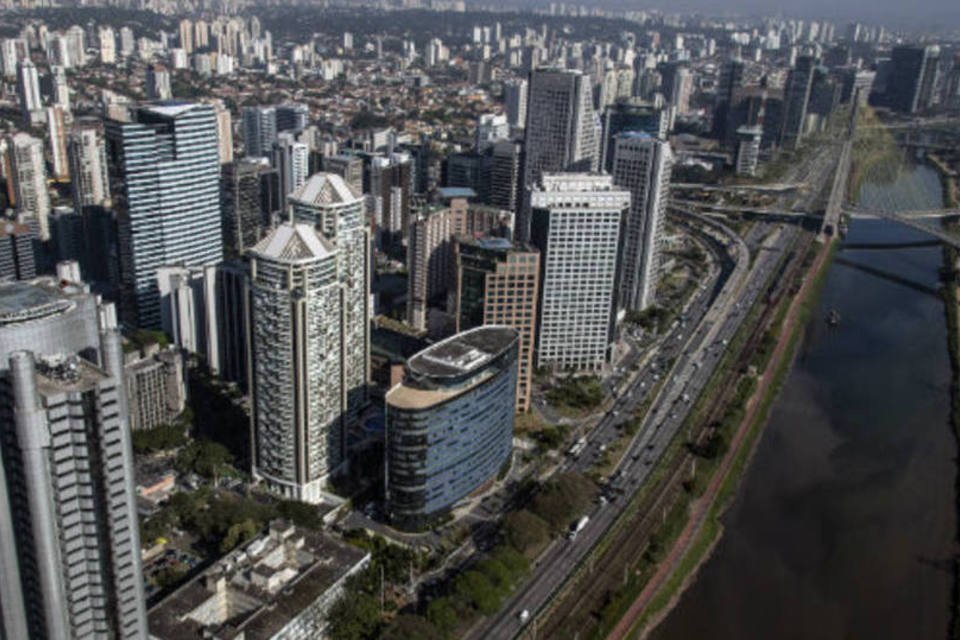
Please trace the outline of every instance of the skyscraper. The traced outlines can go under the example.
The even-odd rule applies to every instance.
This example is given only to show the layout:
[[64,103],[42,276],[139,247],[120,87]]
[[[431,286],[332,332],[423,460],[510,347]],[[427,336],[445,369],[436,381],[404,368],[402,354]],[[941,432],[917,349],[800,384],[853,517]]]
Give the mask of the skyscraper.
[[508,81],[504,86],[506,109],[506,113],[510,127],[523,128],[526,123],[528,88],[528,84],[526,80],[516,80]]
[[798,56],[795,67],[789,72],[784,89],[784,112],[782,122],[781,146],[788,149],[795,148],[802,140],[816,61],[812,56]]
[[71,105],[69,87],[67,82],[66,73],[63,67],[53,65],[50,69],[50,92],[49,99],[52,104],[61,106],[67,114],[71,112]]
[[224,250],[228,255],[241,255],[260,240],[269,224],[269,219],[265,214],[262,207],[262,192],[261,169],[264,161],[260,159],[244,158],[224,165],[223,178],[222,227]]
[[540,250],[542,275],[537,333],[537,365],[572,370],[599,370],[609,361],[614,328],[617,287],[616,282],[622,220],[630,205],[630,193],[615,187],[611,176],[585,173],[544,174],[532,194],[531,243]]
[[670,145],[643,133],[625,132],[615,137],[612,173],[614,185],[630,191],[630,208],[625,220],[622,256],[619,265],[619,303],[622,308],[640,311],[653,304],[659,274],[660,252],[669,196],[670,175],[673,161]]
[[298,142],[293,134],[288,131],[278,134],[272,150],[272,166],[279,172],[282,194],[284,198],[302,186],[306,182],[309,171],[309,147],[304,143]]
[[220,173],[215,112],[211,105],[171,101],[133,109],[132,122],[107,121],[108,156],[110,160],[111,186],[118,219],[124,320],[135,326],[155,328],[160,327],[160,309],[155,277],[158,266],[179,263],[194,265],[213,264],[223,259],[220,225]]
[[17,76],[17,92],[20,103],[21,111],[24,122],[29,126],[37,125],[43,118],[43,107],[40,93],[38,72],[32,61],[27,57],[19,64]]
[[645,133],[654,138],[666,139],[668,131],[668,120],[667,113],[661,108],[634,98],[619,101],[605,109],[603,116],[603,131],[601,147],[601,157],[604,170],[608,172],[612,172],[615,138],[618,134],[629,131]]
[[516,410],[522,413],[530,409],[536,338],[536,324],[539,295],[540,257],[538,252],[532,248],[516,247],[506,238],[458,236],[454,246],[456,274],[453,312],[457,332],[483,325],[498,325],[513,327],[519,333]]
[[252,413],[255,476],[280,495],[314,503],[320,501],[327,478],[341,470],[346,458],[346,426],[356,419],[366,402],[369,353],[369,234],[363,220],[363,200],[337,175],[318,173],[289,197],[294,221],[278,226],[250,251],[250,322]]
[[65,181],[70,177],[67,153],[67,130],[65,112],[58,104],[46,108],[46,119],[49,145],[51,150],[52,177],[58,181]]
[[101,206],[107,203],[110,197],[108,168],[106,158],[106,147],[98,125],[94,123],[78,123],[68,136],[67,144],[72,190],[75,209],[79,211],[82,207],[94,205]]
[[[530,74],[525,145],[524,181],[528,188],[537,183],[543,173],[559,171],[592,171],[598,167],[599,146],[598,125],[592,102],[592,90],[589,76],[575,70],[537,69]],[[518,240],[525,241],[529,236],[529,206],[523,206],[518,217],[516,231]]]
[[116,34],[113,28],[109,26],[101,26],[98,31],[100,63],[109,65],[116,63]]
[[901,113],[914,114],[930,106],[939,60],[939,48],[934,46],[900,46],[893,48],[891,56],[891,70],[887,83],[886,102],[890,108]]
[[277,128],[276,111],[274,107],[260,106],[248,106],[243,108],[242,115],[242,122],[244,138],[244,152],[249,157],[268,157],[277,138]]
[[50,239],[49,216],[51,207],[47,185],[42,141],[25,133],[19,132],[8,138],[7,142],[12,178],[13,191],[16,202],[16,209],[21,218],[26,221],[31,221],[35,224],[41,239],[46,240]]
[[0,284],[0,526],[0,597],[4,638],[120,638],[139,640],[148,636],[146,620],[127,403],[123,382],[123,359],[119,335],[108,320],[112,314],[78,284],[51,278],[36,281]]
[[172,98],[172,92],[169,72],[164,66],[152,64],[147,66],[145,72],[145,90],[148,100],[168,100]]

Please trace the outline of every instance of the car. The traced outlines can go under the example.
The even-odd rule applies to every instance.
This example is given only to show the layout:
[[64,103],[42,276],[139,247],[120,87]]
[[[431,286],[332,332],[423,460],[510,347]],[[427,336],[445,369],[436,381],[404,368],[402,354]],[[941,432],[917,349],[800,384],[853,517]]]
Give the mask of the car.
[[524,609],[518,614],[518,618],[521,624],[525,624],[530,618],[530,613],[528,609]]

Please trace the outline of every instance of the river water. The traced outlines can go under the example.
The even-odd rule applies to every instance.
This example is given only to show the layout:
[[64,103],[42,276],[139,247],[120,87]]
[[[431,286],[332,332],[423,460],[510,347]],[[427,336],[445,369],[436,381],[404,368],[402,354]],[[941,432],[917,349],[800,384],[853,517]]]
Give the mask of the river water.
[[[840,250],[838,258],[900,277],[899,282],[838,262],[830,267],[817,311],[809,322],[797,361],[772,411],[770,421],[736,499],[724,518],[725,534],[698,579],[652,636],[658,640],[831,639],[945,639],[950,618],[951,576],[949,566],[957,523],[954,510],[955,446],[948,421],[950,373],[942,302],[923,287],[937,288],[940,247]],[[941,208],[939,176],[922,164],[862,185],[861,206],[905,209]],[[894,243],[926,240],[923,234],[896,223],[878,220],[854,220],[844,244]],[[827,328],[824,318],[830,309],[838,309],[843,319],[838,327]]]

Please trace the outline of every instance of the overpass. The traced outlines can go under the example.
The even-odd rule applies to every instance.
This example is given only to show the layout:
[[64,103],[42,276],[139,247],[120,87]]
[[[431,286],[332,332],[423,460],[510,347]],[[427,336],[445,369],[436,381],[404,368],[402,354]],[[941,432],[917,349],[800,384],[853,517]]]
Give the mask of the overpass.
[[673,190],[696,190],[710,192],[749,192],[775,194],[782,194],[798,190],[806,186],[804,183],[778,183],[756,184],[729,184],[725,185],[701,183],[676,183],[669,186]]
[[926,220],[956,216],[960,216],[960,209],[949,209],[922,211],[889,212],[874,210],[866,210],[858,208],[844,209],[844,212],[852,216],[865,218],[870,217],[892,220],[933,236],[942,242],[960,249],[960,236],[948,232],[936,224],[931,223]]

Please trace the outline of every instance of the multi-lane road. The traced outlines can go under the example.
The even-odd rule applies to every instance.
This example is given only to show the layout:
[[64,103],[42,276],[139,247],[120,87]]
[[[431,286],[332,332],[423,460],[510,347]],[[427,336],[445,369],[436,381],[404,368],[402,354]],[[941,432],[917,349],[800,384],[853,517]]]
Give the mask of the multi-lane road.
[[583,471],[594,462],[601,449],[618,437],[617,425],[630,417],[660,376],[669,376],[613,474],[609,486],[614,492],[625,494],[622,501],[595,506],[585,527],[576,537],[557,540],[541,557],[530,578],[505,604],[498,615],[481,621],[467,636],[471,638],[513,638],[525,631],[531,622],[521,622],[521,612],[528,611],[533,621],[616,519],[621,508],[647,479],[654,465],[686,420],[694,398],[698,397],[715,369],[726,346],[741,324],[747,311],[765,290],[782,257],[799,231],[786,225],[758,225],[758,229],[770,232],[751,265],[746,244],[731,231],[716,223],[700,218],[700,222],[709,224],[728,236],[727,250],[736,265],[718,293],[709,287],[697,296],[688,313],[690,329],[679,326],[670,334],[660,354],[660,362],[674,360],[669,372],[662,366],[644,371],[633,380],[611,410],[589,435],[588,443],[579,459],[570,461],[567,467]]

